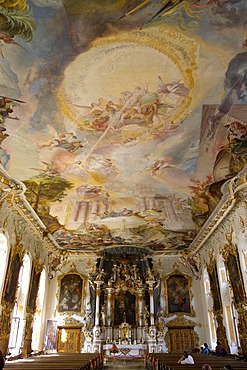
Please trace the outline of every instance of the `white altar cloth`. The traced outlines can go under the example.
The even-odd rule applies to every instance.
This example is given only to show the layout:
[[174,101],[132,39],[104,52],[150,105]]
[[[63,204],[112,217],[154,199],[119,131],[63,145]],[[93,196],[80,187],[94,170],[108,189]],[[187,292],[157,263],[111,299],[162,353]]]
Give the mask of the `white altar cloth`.
[[[142,355],[145,350],[147,349],[147,345],[145,344],[116,344],[116,345],[120,352],[116,353],[116,357],[119,356],[128,356],[128,355],[132,356]],[[103,346],[103,350],[104,350],[106,355],[114,355],[110,353],[109,349],[112,348],[112,344],[110,343],[108,343]],[[124,352],[125,349],[129,349],[129,351],[127,355],[125,353],[124,355],[125,350]],[[120,351],[123,350],[123,352]]]

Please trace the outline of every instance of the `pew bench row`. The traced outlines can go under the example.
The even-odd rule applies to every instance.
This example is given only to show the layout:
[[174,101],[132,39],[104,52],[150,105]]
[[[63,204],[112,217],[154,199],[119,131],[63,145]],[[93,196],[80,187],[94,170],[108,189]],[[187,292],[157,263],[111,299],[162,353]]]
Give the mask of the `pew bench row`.
[[73,354],[69,354],[67,355],[64,354],[60,355],[43,355],[39,356],[31,357],[27,359],[22,359],[11,361],[5,361],[5,368],[11,370],[23,370],[21,369],[30,370],[38,369],[43,370],[61,370],[59,369],[68,370],[99,370],[103,369],[103,354]]
[[209,364],[213,370],[222,370],[226,364],[230,364],[234,370],[240,370],[247,369],[247,363],[243,361],[235,360],[231,358],[219,357],[211,355],[197,354],[192,353],[195,363],[194,365],[182,365],[177,363],[181,355],[177,353],[145,353],[145,362],[147,370],[182,370],[184,367],[188,369],[188,367],[192,368],[195,370],[201,370],[204,364]]

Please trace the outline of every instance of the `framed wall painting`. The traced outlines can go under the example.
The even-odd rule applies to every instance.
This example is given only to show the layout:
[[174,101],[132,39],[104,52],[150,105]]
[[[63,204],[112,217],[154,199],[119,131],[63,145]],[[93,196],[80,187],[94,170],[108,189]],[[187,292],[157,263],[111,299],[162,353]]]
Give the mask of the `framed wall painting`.
[[41,272],[36,272],[35,268],[33,267],[32,266],[31,279],[29,289],[28,299],[27,304],[27,310],[33,312],[35,311],[36,307],[36,302],[39,286]]
[[234,300],[235,305],[243,304],[247,304],[247,301],[244,287],[243,278],[240,268],[239,258],[237,252],[235,253],[229,253],[227,258],[226,261],[226,265],[232,289]]
[[45,349],[48,350],[56,350],[57,334],[57,321],[55,320],[47,320],[46,330],[45,341]]
[[191,302],[192,298],[191,287],[191,278],[182,274],[179,272],[175,272],[165,278],[165,287],[166,309],[166,315],[172,315],[177,313],[181,313],[194,316],[195,314]]
[[58,292],[58,304],[57,311],[61,313],[66,312],[74,312],[81,313],[83,310],[84,288],[84,279],[80,274],[76,273],[70,273],[62,275],[58,279],[58,285],[59,283]]
[[114,326],[118,326],[125,322],[132,326],[136,326],[136,305],[137,303],[136,296],[127,291],[128,292],[122,292],[116,296],[115,295],[114,306]]
[[11,260],[8,266],[7,277],[5,284],[3,296],[3,300],[11,304],[14,304],[15,298],[18,282],[19,274],[21,266],[21,260],[20,256],[17,252],[16,254],[12,255]]
[[210,288],[213,301],[214,312],[218,312],[222,310],[222,302],[221,298],[219,282],[218,278],[217,269],[215,261],[214,261],[210,268],[208,268],[208,273],[210,284]]

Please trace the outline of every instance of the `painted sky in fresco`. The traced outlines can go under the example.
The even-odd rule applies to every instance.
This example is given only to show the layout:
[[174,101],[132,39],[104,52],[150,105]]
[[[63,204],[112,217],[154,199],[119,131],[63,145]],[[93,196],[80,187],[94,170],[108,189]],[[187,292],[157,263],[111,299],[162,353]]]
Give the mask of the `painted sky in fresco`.
[[46,199],[42,193],[38,200],[27,192],[27,198],[54,237],[63,248],[82,248],[92,250],[110,245],[144,245],[158,251],[186,250],[220,200],[222,183],[236,175],[246,164],[246,132],[247,112],[246,107],[247,71],[247,5],[245,1],[182,1],[173,9],[165,9],[150,22],[152,18],[165,4],[160,1],[151,1],[144,6],[142,1],[93,1],[57,1],[31,0],[29,5],[36,27],[32,41],[26,42],[18,36],[14,38],[19,45],[3,44],[1,62],[2,73],[0,83],[2,94],[25,102],[15,106],[12,114],[17,120],[7,119],[4,123],[8,135],[1,143],[1,163],[10,174],[32,188],[44,181],[50,189],[60,182],[65,189],[62,198]]

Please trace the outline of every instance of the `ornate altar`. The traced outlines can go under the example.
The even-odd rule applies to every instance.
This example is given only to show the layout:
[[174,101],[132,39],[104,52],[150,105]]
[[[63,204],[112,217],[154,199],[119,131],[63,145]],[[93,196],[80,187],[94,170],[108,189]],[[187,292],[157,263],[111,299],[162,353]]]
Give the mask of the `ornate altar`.
[[136,261],[132,257],[133,264],[130,265],[123,257],[117,258],[107,259],[107,263],[103,260],[101,266],[96,268],[89,276],[89,280],[91,288],[92,294],[95,298],[94,312],[93,343],[95,349],[102,350],[102,345],[107,348],[114,342],[122,346],[130,346],[130,352],[135,346],[140,345],[145,347],[150,346],[156,346],[156,328],[154,319],[157,315],[158,309],[154,302],[154,298],[159,289],[160,283],[160,276],[150,267],[148,259],[140,260],[140,250],[138,254]]

